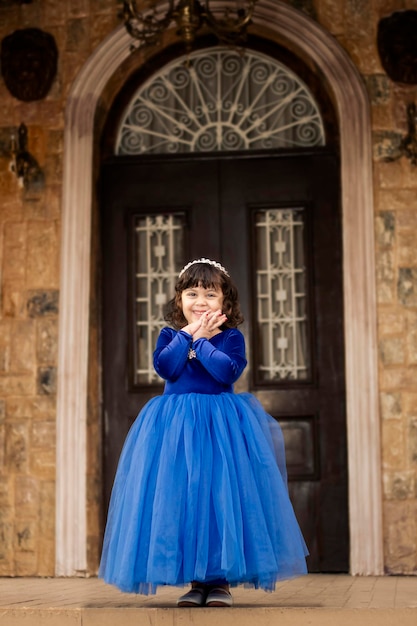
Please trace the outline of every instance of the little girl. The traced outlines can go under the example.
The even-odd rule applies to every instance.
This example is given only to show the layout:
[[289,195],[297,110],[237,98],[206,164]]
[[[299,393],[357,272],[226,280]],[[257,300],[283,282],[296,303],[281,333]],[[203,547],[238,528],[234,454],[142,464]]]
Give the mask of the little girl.
[[229,588],[240,583],[273,591],[276,581],[306,573],[306,548],[288,496],[283,439],[279,424],[264,411],[257,399],[249,393],[235,394],[232,385],[240,376],[246,365],[244,338],[237,327],[243,320],[239,307],[237,291],[226,270],[217,262],[203,258],[190,262],[180,273],[166,318],[173,327],[162,328],[153,357],[155,370],[166,381],[163,395],[150,400],[136,419],[127,437],[121,456],[112,492],[99,575],[125,592],[154,593],[158,585],[192,585],[190,591],[178,599],[178,606],[232,606],[232,599]]

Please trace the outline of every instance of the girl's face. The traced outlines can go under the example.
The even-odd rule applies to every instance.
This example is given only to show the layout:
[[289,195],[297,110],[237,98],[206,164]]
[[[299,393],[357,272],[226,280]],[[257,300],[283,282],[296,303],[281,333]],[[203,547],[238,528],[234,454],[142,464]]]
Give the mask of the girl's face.
[[194,322],[201,318],[202,314],[208,311],[213,312],[217,311],[222,308],[223,302],[223,293],[219,287],[215,288],[214,287],[206,288],[199,286],[186,288],[181,294],[181,305],[184,316],[189,324]]

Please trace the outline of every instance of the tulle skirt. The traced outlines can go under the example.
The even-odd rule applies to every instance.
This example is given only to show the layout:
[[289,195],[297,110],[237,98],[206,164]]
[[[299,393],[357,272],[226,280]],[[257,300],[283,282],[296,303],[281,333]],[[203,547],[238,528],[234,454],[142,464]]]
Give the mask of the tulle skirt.
[[288,496],[282,433],[278,423],[266,413],[255,397],[250,394],[221,393],[217,395],[189,393],[181,395],[164,395],[154,398],[145,406],[130,429],[120,458],[110,503],[99,576],[126,592],[154,593],[158,585],[183,585],[191,581],[207,582],[225,580],[233,586],[242,583],[267,590],[274,590],[276,581],[305,574],[307,550]]

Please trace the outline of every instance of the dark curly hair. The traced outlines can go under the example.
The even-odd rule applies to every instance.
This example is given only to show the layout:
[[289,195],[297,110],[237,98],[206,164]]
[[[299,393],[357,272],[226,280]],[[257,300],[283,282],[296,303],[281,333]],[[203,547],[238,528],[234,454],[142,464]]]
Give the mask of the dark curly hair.
[[175,286],[175,295],[173,299],[168,302],[165,316],[165,320],[171,324],[175,329],[179,330],[187,324],[182,309],[182,292],[187,289],[200,286],[206,289],[212,288],[216,289],[220,288],[223,294],[223,312],[227,317],[227,321],[223,324],[221,328],[235,328],[242,323],[244,319],[241,313],[238,297],[238,290],[230,278],[222,271],[207,263],[195,263],[183,272]]

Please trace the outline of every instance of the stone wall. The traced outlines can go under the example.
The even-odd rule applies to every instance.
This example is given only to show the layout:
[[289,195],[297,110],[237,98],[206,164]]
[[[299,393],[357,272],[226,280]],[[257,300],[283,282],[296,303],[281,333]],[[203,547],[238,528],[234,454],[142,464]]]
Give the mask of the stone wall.
[[[64,113],[67,94],[78,72],[95,47],[118,23],[114,0],[74,0],[62,2],[43,0],[21,5],[7,0],[0,3],[0,39],[20,28],[39,28],[53,35],[59,51],[57,76],[47,97],[41,101],[21,102],[11,96],[4,83],[0,78],[0,397],[0,575],[9,576],[54,575],[55,510],[55,443],[57,340],[59,304],[60,206],[61,201]],[[98,404],[95,389],[97,372],[90,374],[93,390],[89,423],[89,461],[88,492],[89,560],[93,572],[97,565],[99,538],[99,443]],[[21,189],[15,175],[9,171],[11,134],[22,122],[28,127],[28,148],[44,171],[44,184],[39,188]],[[93,328],[91,350],[97,371],[97,332]]]
[[[380,18],[396,10],[416,7],[414,2],[391,2],[369,3],[374,26],[370,30],[373,38],[358,57],[352,56],[364,77],[370,96],[374,144],[375,220],[379,349],[380,399],[382,426],[382,459],[383,469],[384,553],[385,568],[388,573],[417,573],[417,395],[415,382],[417,373],[417,249],[416,245],[417,227],[417,169],[405,157],[394,161],[386,160],[398,155],[399,140],[408,132],[406,112],[407,104],[417,100],[417,86],[394,84],[384,73],[375,50],[376,26]],[[365,22],[357,32],[366,31]]]
[[[59,314],[59,259],[64,111],[67,94],[76,75],[97,44],[118,25],[115,0],[73,0],[66,2],[39,0],[23,5],[4,0],[0,4],[0,39],[19,28],[38,27],[54,35],[59,51],[58,74],[46,99],[26,104],[13,98],[0,77],[0,492],[0,575],[54,575],[55,423],[57,344],[57,325]],[[288,2],[317,20],[338,39],[358,68],[368,88],[371,105],[374,142],[375,222],[379,331],[380,392],[383,447],[385,565],[388,573],[417,573],[417,390],[414,383],[417,371],[417,168],[404,158],[387,163],[386,157],[395,155],[400,138],[406,133],[406,103],[417,100],[416,87],[392,84],[380,65],[375,42],[378,19],[396,10],[416,8],[414,0],[295,0]],[[88,489],[89,568],[93,573],[97,566],[100,530],[99,424],[97,298],[93,289],[91,346],[88,451],[89,464]],[[11,132],[23,121],[28,127],[29,148],[45,173],[42,188],[21,190],[14,174],[9,171]]]

